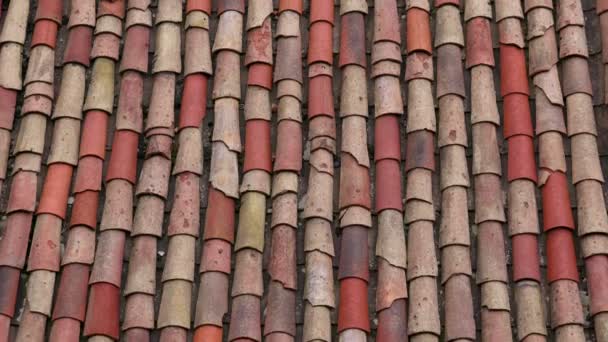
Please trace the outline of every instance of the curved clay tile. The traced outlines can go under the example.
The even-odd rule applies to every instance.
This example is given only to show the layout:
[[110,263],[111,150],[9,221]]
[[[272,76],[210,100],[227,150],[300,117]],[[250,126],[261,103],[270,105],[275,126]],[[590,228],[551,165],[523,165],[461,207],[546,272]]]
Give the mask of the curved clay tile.
[[354,340],[363,340],[370,331],[367,294],[368,278],[368,253],[367,242],[368,230],[371,226],[371,205],[369,165],[367,146],[367,119],[368,113],[366,79],[365,18],[367,11],[367,2],[354,0],[340,2],[341,25],[340,66],[342,73],[342,81],[340,110],[342,118],[342,144],[340,178],[339,208],[342,213],[340,225],[341,231],[341,250],[339,260],[340,297],[338,311],[338,332],[341,339]]
[[[25,82],[26,94],[22,110],[21,123],[14,150],[16,157],[7,207],[8,220],[2,241],[3,252],[0,256],[0,268],[6,276],[7,285],[2,294],[0,339],[7,339],[9,332],[8,322],[14,313],[18,287],[13,286],[19,277],[19,271],[24,266],[29,235],[37,198],[38,177],[42,160],[41,156],[44,148],[47,119],[51,114],[55,48],[61,13],[61,3],[49,0],[40,3],[37,10]],[[72,161],[64,159],[63,163],[50,163],[40,202],[39,213],[32,239],[36,246],[32,245],[28,262],[28,277],[22,320],[16,339],[23,340],[29,338],[43,340],[47,320],[51,312],[55,275],[59,268],[61,223],[64,217],[67,203],[67,194],[71,182],[72,166],[66,163]],[[15,107],[16,94],[21,88],[21,58],[29,9],[28,2],[11,2],[0,38],[0,61],[3,75],[0,84],[7,102],[4,109],[7,121],[2,128],[2,135],[10,136]],[[2,148],[3,181],[6,170],[10,139],[1,139],[6,146]],[[54,135],[69,134],[77,139],[78,130],[64,131],[65,125],[57,125]],[[53,143],[52,151],[62,148]],[[83,67],[80,73],[86,73]]]
[[[572,168],[572,181],[575,186],[577,200],[578,234],[585,265],[590,298],[590,312],[594,324],[596,336],[599,340],[608,338],[608,334],[604,328],[608,319],[608,294],[601,290],[601,283],[608,275],[608,260],[605,256],[608,221],[604,197],[601,193],[604,181],[598,150],[597,135],[592,97],[588,58],[588,50],[585,33],[585,22],[581,2],[574,0],[558,1],[558,15],[559,43],[562,72],[563,90],[566,101],[568,136],[571,140]],[[597,1],[597,8],[600,15],[600,25],[602,26],[605,5],[603,1]],[[574,317],[566,319],[565,324],[577,324],[584,323],[580,318],[576,321]],[[565,300],[575,303],[571,298]],[[602,32],[603,39],[606,32]],[[606,46],[602,44],[605,51]],[[592,201],[597,203],[591,205]]]
[[[466,137],[467,131],[464,125],[455,123],[464,123],[464,89],[462,56],[463,32],[458,4],[443,4],[437,10],[437,26],[435,44],[438,57],[437,92],[439,108],[439,134],[441,166],[442,217],[440,227],[441,264],[442,268],[441,280],[444,292],[445,332],[446,340],[476,339],[472,294],[472,274],[468,207],[467,209],[468,167],[466,161],[466,152],[467,142],[460,139],[444,139],[440,137]],[[463,176],[457,179],[458,175]]]
[[305,230],[304,245],[306,256],[306,276],[304,282],[304,314],[303,341],[317,340],[328,341],[332,339],[330,312],[335,307],[333,269],[332,262],[334,254],[334,248],[332,228],[333,216],[333,173],[336,136],[333,90],[333,34],[334,4],[328,1],[314,0],[310,2],[310,19],[308,50],[309,87],[308,96],[309,139],[311,146],[309,161],[310,171],[302,216]]
[[[231,245],[234,239],[235,209],[235,200],[238,196],[238,177],[237,158],[241,148],[239,127],[240,73],[233,70],[240,70],[240,59],[238,53],[242,44],[244,1],[222,1],[218,9],[220,30],[216,35],[216,43],[213,49],[218,55],[213,93],[215,111],[216,115],[212,141],[211,168],[208,205],[205,219],[200,268],[200,283],[194,318],[194,341],[222,341],[223,319],[228,310],[228,297],[231,254]],[[194,79],[210,77],[205,67],[201,73],[189,73],[186,80],[189,89],[185,90],[194,92],[192,98],[182,99],[182,110],[180,120],[180,127],[184,127],[180,134],[186,136],[190,130],[200,131],[200,126],[206,102],[199,103],[197,97],[206,92],[201,82]],[[201,176],[189,172],[185,172],[178,175],[179,184],[185,188],[179,200],[175,200],[169,223],[170,234],[184,234],[186,230],[186,221],[179,217],[180,212],[198,216],[198,184],[194,186],[185,185],[186,177],[198,180]],[[208,31],[200,28],[191,27],[186,30],[186,57],[192,49],[207,49],[204,37],[199,38],[196,45],[189,44],[189,35],[200,37],[201,33],[208,36]],[[186,6],[188,11],[187,18],[193,15],[209,16],[210,1],[188,1]],[[184,196],[186,188],[192,190],[192,200],[188,201],[189,195]],[[187,70],[192,67],[187,59],[184,66]],[[223,41],[230,44],[218,44]],[[209,53],[203,50],[203,56]]]
[[294,84],[277,95],[278,104],[276,157],[273,170],[273,181],[270,259],[268,270],[271,278],[268,287],[266,314],[264,324],[264,335],[266,340],[295,341],[296,333],[296,233],[298,217],[298,176],[301,170],[302,158],[301,100],[302,84],[301,72],[302,68],[300,22],[300,13],[296,10],[302,8],[302,1],[281,0],[279,4],[279,26],[287,20],[293,25],[292,34],[286,36],[282,35],[277,37],[277,59],[275,71],[275,81],[279,89],[284,84]]
[[[544,35],[528,35],[530,50],[530,70],[535,88],[537,121],[536,127],[539,143],[539,186],[541,190],[543,205],[543,223],[546,234],[548,276],[551,298],[551,324],[557,341],[581,341],[585,339],[580,316],[581,308],[578,290],[570,291],[572,288],[577,289],[578,275],[574,250],[573,235],[569,230],[574,228],[568,190],[562,134],[566,134],[563,116],[563,106],[561,87],[552,89],[548,86],[558,78],[556,70],[557,58],[557,50],[552,8],[551,3],[545,4],[538,1],[526,1],[526,12],[530,28],[538,27],[541,21],[545,29]],[[525,326],[530,333],[542,333],[543,322],[527,322]],[[558,312],[565,307],[561,304],[568,305],[569,317]],[[539,296],[536,290],[532,296]]]
[[466,66],[471,70],[471,114],[473,145],[473,167],[475,198],[475,221],[478,226],[478,249],[476,282],[481,287],[481,330],[483,339],[494,340],[510,340],[512,335],[510,320],[510,305],[508,299],[508,282],[503,235],[501,225],[506,220],[502,201],[500,158],[496,130],[500,124],[496,101],[493,75],[494,61],[490,23],[492,18],[491,5],[485,1],[469,0],[465,2],[465,12],[467,44]]
[[[430,13],[428,9],[423,9],[419,7],[409,7],[406,13],[406,25],[407,23],[406,33],[408,38],[406,43],[407,54],[417,51],[421,51],[432,55],[432,46],[431,31],[429,25],[425,24],[430,21]],[[424,6],[428,6],[428,1],[420,1],[427,4]],[[410,1],[407,2],[409,5]]]

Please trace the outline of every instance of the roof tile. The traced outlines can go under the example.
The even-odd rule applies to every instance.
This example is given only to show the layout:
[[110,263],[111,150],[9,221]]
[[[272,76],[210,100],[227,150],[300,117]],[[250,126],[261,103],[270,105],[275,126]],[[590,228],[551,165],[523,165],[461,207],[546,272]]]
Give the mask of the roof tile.
[[[61,261],[62,265],[68,265],[74,263],[78,263],[87,265],[91,265],[94,261],[95,233],[96,232],[89,227],[83,226],[75,226],[70,228],[69,236],[65,244],[65,249]],[[88,272],[87,274],[87,281],[88,279]]]
[[15,309],[15,305],[17,300],[16,295],[19,284],[20,273],[20,269],[15,268],[7,266],[0,266],[0,273],[2,276],[3,281],[0,286],[2,290],[0,293],[0,312],[1,314],[12,318]]
[[243,0],[227,0],[219,2],[218,7],[218,15],[220,15],[227,11],[236,11],[240,13],[245,13],[245,1]]
[[471,281],[469,276],[458,275],[451,278],[445,285],[445,292],[453,295],[447,296],[445,300],[446,323],[445,332],[447,338],[454,339],[467,339],[474,340],[476,336],[471,294]]
[[252,340],[255,341],[261,341],[262,334],[261,329],[260,318],[261,306],[259,298],[251,295],[244,295],[233,298],[230,331],[228,337],[228,341]]
[[338,332],[342,332],[347,329],[358,329],[370,333],[370,326],[368,318],[367,282],[359,278],[346,278],[340,280],[340,296],[342,300],[339,301],[338,328]]
[[417,309],[414,311],[410,310],[408,313],[408,333],[410,336],[416,334],[427,334],[440,335],[440,326],[438,310],[437,294],[437,287],[435,277],[424,276],[409,280],[409,289],[410,295],[409,302],[410,308],[414,305]]
[[432,55],[432,41],[430,27],[428,24],[429,20],[429,12],[426,11],[419,8],[409,8],[406,14],[407,34],[408,39],[407,42],[407,52],[410,53],[417,51],[422,51]]
[[70,227],[78,225],[84,225],[93,229],[96,227],[97,221],[97,209],[99,201],[99,194],[94,191],[86,191],[84,192],[75,194],[74,205],[72,209],[70,220]]
[[365,16],[361,13],[353,12],[342,15],[341,24],[339,66],[342,67],[353,64],[365,68],[366,64],[365,55],[360,53],[360,51],[365,51]]
[[539,240],[535,234],[519,234],[512,237],[513,251],[513,263],[519,266],[515,268],[514,267],[513,276],[514,281],[527,280],[535,280],[540,282],[540,271],[538,266],[540,262],[537,245]]
[[[221,328],[224,316],[228,311],[228,301],[229,279],[229,275],[218,272],[205,272],[201,274],[200,287],[200,291],[196,305],[195,327],[197,326],[197,332],[208,327],[212,326]],[[201,335],[206,336],[206,332]]]
[[392,302],[392,305],[388,308],[378,312],[378,328],[376,338],[377,342],[383,342],[403,340],[407,339],[407,326],[403,322],[403,318],[407,316],[407,305],[406,300],[402,299]]
[[[265,340],[269,340],[270,336],[278,334],[285,334],[291,336],[292,341],[296,334],[296,314],[296,291],[285,288],[279,282],[271,281],[268,286],[268,296],[269,300],[266,307],[267,315],[266,313],[264,329]],[[276,338],[276,340],[286,340],[280,338]],[[272,339],[275,340],[274,336]],[[295,260],[293,264],[295,265]],[[294,244],[295,247],[295,239]]]
[[104,335],[117,340],[119,335],[118,319],[120,307],[119,301],[120,297],[120,289],[114,285],[102,282],[91,285],[87,311],[87,318],[85,322],[83,334],[87,336]]
[[[547,239],[546,256],[550,265],[560,265],[560,267],[552,267],[548,269],[547,276],[548,282],[558,284],[564,282],[561,280],[570,280],[574,283],[578,282],[579,278],[576,266],[576,260],[572,233],[568,229],[560,228],[547,231]],[[574,297],[572,298],[580,298],[578,296]],[[566,299],[569,301],[572,299]]]

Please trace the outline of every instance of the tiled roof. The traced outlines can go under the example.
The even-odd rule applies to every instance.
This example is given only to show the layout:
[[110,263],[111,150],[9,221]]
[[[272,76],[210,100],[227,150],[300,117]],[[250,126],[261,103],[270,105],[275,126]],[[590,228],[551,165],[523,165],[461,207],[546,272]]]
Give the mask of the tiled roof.
[[608,341],[608,219],[604,178],[608,163],[608,118],[604,107],[608,94],[608,0],[463,0],[185,0],[0,0],[0,251],[0,342],[11,341],[270,341]]

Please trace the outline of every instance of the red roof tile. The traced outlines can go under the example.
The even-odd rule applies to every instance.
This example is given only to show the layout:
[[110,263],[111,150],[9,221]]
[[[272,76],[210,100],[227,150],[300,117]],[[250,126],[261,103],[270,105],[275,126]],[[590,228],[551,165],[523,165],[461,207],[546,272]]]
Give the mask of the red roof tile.
[[209,0],[191,0],[186,2],[186,13],[189,13],[193,11],[202,11],[208,14],[212,13],[211,12],[211,1]]
[[342,333],[348,329],[355,329],[362,330],[366,332],[370,332],[370,326],[368,318],[368,308],[367,285],[367,281],[357,278],[346,278],[340,280],[340,295],[338,321],[338,332]]
[[326,21],[333,25],[334,19],[334,5],[330,2],[325,1],[321,0],[311,0],[310,9],[310,21],[309,21],[311,25],[319,21]]
[[428,24],[429,20],[429,12],[426,11],[419,8],[412,8],[407,11],[406,17],[407,31],[407,52],[412,53],[416,51],[422,51],[432,55],[432,45],[430,27]]
[[88,284],[90,267],[87,265],[75,263],[64,266],[62,270],[57,295],[57,303],[61,303],[61,305],[55,305],[52,316],[54,321],[53,326],[53,330],[61,330],[57,325],[61,326],[69,323],[60,323],[63,319],[67,318],[81,322],[84,321],[87,296]]
[[534,157],[534,150],[533,141],[530,137],[522,135],[517,135],[509,138],[508,141],[509,153],[513,153],[513,156],[517,156],[517,158],[509,158],[507,168],[507,177],[510,182],[516,179],[527,179],[536,183],[537,179],[537,174],[536,165]]
[[31,47],[40,45],[44,45],[49,47],[54,50],[55,48],[58,26],[56,22],[51,20],[41,20],[36,23],[32,39]]
[[467,68],[482,64],[494,67],[494,57],[492,49],[492,44],[489,20],[479,17],[480,18],[475,18],[467,22],[466,37],[466,50],[467,54],[466,63]]

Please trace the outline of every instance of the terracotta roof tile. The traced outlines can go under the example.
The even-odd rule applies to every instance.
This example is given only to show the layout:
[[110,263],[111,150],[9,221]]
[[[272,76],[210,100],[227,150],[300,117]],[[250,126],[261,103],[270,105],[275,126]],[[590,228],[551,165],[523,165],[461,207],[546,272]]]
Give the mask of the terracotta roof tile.
[[512,237],[513,251],[513,263],[518,266],[513,270],[513,277],[514,281],[518,282],[522,280],[534,280],[540,283],[540,271],[539,266],[540,262],[538,252],[538,240],[536,234],[519,234]]
[[308,101],[309,104],[308,115],[311,120],[314,117],[323,115],[334,116],[333,100],[333,96],[330,95],[332,83],[332,78],[325,76],[318,76],[310,79],[310,87]]
[[518,47],[523,49],[525,45],[524,40],[525,39],[523,30],[520,23],[520,19],[516,17],[510,17],[503,20],[499,22],[499,43],[506,45],[510,45]]
[[96,227],[97,219],[97,209],[99,201],[99,194],[94,191],[86,191],[84,192],[75,194],[74,205],[72,209],[70,221],[70,227],[80,225],[88,226],[92,229]]
[[0,43],[13,42],[23,45],[25,40],[26,34],[28,16],[30,9],[30,3],[14,3],[16,4],[9,3],[8,10],[5,16],[4,22],[5,22],[3,27],[10,27],[10,30],[5,30],[3,29],[0,35]]
[[32,41],[31,46],[33,47],[41,45],[54,49],[55,48],[58,26],[56,22],[51,20],[42,20],[35,25],[35,29],[32,37]]
[[53,312],[53,320],[61,320],[67,318],[77,320],[81,322],[84,321],[87,296],[87,292],[89,276],[89,265],[75,263],[66,266],[62,269],[61,276],[60,285],[57,292],[57,300],[62,305],[55,305]]
[[530,137],[519,135],[508,138],[509,153],[519,157],[508,159],[507,176],[509,181],[524,178],[536,182],[537,180],[537,174],[536,165],[534,157],[534,150],[533,141]]
[[406,12],[407,36],[408,37],[407,44],[407,52],[410,53],[417,51],[422,51],[431,54],[432,52],[432,42],[430,28],[428,24],[430,13],[419,8],[411,8]]
[[[302,14],[291,10],[280,10],[278,16],[277,26],[276,33],[276,37],[279,43],[281,40],[278,38],[297,38],[301,35],[299,22],[299,18]],[[294,72],[298,70],[298,68],[293,68]],[[277,54],[278,59],[281,54]],[[300,67],[299,73],[302,71]],[[300,54],[303,51],[299,51]]]
[[446,4],[454,4],[452,3],[446,2],[442,4],[434,4],[438,7],[437,16],[442,18],[442,20],[437,22],[437,25],[435,29],[435,38],[434,47],[438,48],[439,47],[447,44],[459,46],[464,46],[464,37],[463,33],[458,5],[458,1],[456,1],[456,6],[443,6]]
[[[146,73],[148,65],[149,35],[149,29],[146,27],[139,24],[128,29],[126,33],[125,45],[131,47],[131,48],[125,50],[121,59],[120,70],[122,72],[126,70],[133,70]],[[124,98],[128,99],[128,97],[120,97]]]
[[261,26],[250,29],[247,36],[247,49],[244,62],[246,66],[255,63],[263,63],[271,65],[273,64],[272,51],[272,44],[271,39],[268,38],[271,31],[271,19],[267,18]]
[[110,317],[118,318],[120,307],[119,299],[120,297],[120,289],[114,285],[106,283],[96,283],[91,286],[87,309],[87,316],[84,327],[83,336],[90,336],[101,335],[110,337],[117,341],[119,334],[118,319],[111,319]]
[[208,325],[205,325],[196,330],[192,339],[196,342],[211,341],[220,341],[222,338],[222,330],[220,327]]
[[225,0],[227,1],[222,1],[218,3],[218,15],[222,14],[226,11],[236,11],[240,13],[245,13],[245,1],[243,0]]
[[17,92],[13,90],[0,87],[0,98],[2,98],[2,104],[0,110],[1,118],[0,127],[7,130],[11,130],[13,126],[13,123],[16,106],[17,96]]
[[285,11],[293,11],[300,15],[302,15],[303,8],[303,4],[301,0],[288,0],[284,1],[280,1],[279,4],[279,13],[281,13]]
[[453,62],[461,59],[462,49],[453,44],[446,44],[437,48],[437,56],[438,60],[437,65],[438,69],[437,78],[437,97],[441,98],[446,95],[451,94],[458,95],[464,98],[465,97],[464,84],[464,78],[462,64]]
[[371,209],[370,182],[368,175],[368,168],[360,165],[350,154],[343,154],[341,163],[342,165],[342,170],[340,178],[340,198],[339,202],[341,208],[346,208],[350,206],[361,206],[368,209]]
[[[438,310],[438,305],[436,291],[437,291],[435,279],[432,277],[418,277],[409,281],[410,305],[410,309],[408,313],[408,333],[410,336],[420,334],[439,335],[440,330],[440,326]],[[415,306],[416,310],[412,310]]]
[[7,266],[0,266],[0,272],[5,280],[2,283],[2,289],[0,299],[0,313],[5,316],[12,317],[14,313],[16,301],[16,294],[19,284],[19,279],[20,271],[19,269]]
[[343,15],[341,19],[341,32],[339,62],[339,66],[342,67],[353,64],[365,68],[366,64],[365,55],[359,51],[365,51],[365,18],[363,14],[355,12]]
[[592,96],[591,81],[589,75],[589,71],[587,62],[585,58],[577,57],[571,57],[562,61],[562,69],[563,73],[562,80],[563,93],[565,97],[578,93],[583,93]]
[[[397,301],[407,298],[407,287],[400,285],[406,283],[406,277],[405,270],[402,268],[394,266],[382,259],[378,259],[378,287],[376,299],[376,309],[380,312],[383,310],[390,309]],[[403,320],[406,316],[402,316]]]
[[456,6],[460,6],[460,1],[458,0],[435,0],[434,2],[434,6],[438,8],[442,6],[447,4],[451,4]]
[[325,1],[321,0],[311,0],[310,9],[310,21],[311,27],[314,22],[320,21],[326,21],[333,25],[334,17],[334,5],[330,2]]
[[68,318],[62,318],[64,319],[59,319],[55,322],[54,322],[49,334],[49,341],[55,342],[60,341],[70,341],[77,340],[80,336],[80,322],[76,320]]
[[312,23],[309,30],[309,34],[311,38],[308,47],[308,63],[311,64],[317,62],[324,62],[329,64],[333,64],[333,59],[331,46],[333,30],[333,24],[325,21],[318,21]]
[[376,338],[377,341],[382,342],[401,340],[407,340],[407,327],[403,321],[403,317],[407,317],[407,304],[405,300],[397,300],[388,308],[379,312],[378,317],[379,323]]
[[357,278],[346,278],[340,280],[340,295],[338,321],[338,332],[342,333],[348,329],[355,329],[362,330],[366,332],[370,332],[370,326],[368,318],[367,281]]
[[559,171],[550,176],[542,188],[543,198],[543,218],[545,231],[558,227],[574,229],[574,225],[572,215],[570,208],[570,199],[567,186],[567,180],[565,175]]
[[528,96],[521,94],[511,94],[503,98],[504,101],[503,106],[504,116],[503,133],[506,139],[510,138],[517,135],[523,135],[531,137],[533,136],[533,132],[530,111],[530,106]]
[[457,275],[445,284],[445,291],[453,295],[446,297],[446,321],[445,334],[451,339],[469,339],[474,340],[476,335],[475,332],[475,322],[473,316],[473,311],[471,293],[471,281],[469,276]]
[[274,167],[274,172],[283,171],[289,171],[298,172],[301,168],[301,158],[297,157],[301,155],[302,147],[301,128],[300,123],[290,120],[283,120],[278,124],[277,133],[277,140],[279,143],[275,152],[276,154],[276,161]]
[[290,290],[297,290],[296,279],[296,261],[295,244],[296,240],[294,227],[292,227],[285,225],[281,225],[273,227],[271,256],[271,260],[268,266],[268,271],[271,276],[273,281],[278,282],[283,287]]
[[402,206],[401,191],[395,191],[401,188],[400,173],[399,163],[392,160],[381,160],[376,163],[376,195],[377,197],[375,206],[375,210],[379,212],[385,209],[392,209],[402,211]]
[[443,189],[442,205],[444,212],[443,219],[440,225],[439,244],[440,248],[451,246],[471,246],[470,238],[468,233],[469,229],[469,224],[468,215],[466,211],[467,192],[465,186],[453,186],[453,187]]
[[527,77],[524,50],[517,47],[505,45],[501,45],[500,52],[500,59],[511,61],[508,65],[504,64],[501,64],[501,95],[505,96],[516,93],[528,95],[528,77]]
[[273,339],[280,340],[285,340],[284,338],[274,337],[274,335],[287,335],[292,337],[296,337],[296,314],[296,292],[290,289],[284,288],[279,282],[271,281],[268,286],[268,302],[266,308],[266,313],[264,329],[265,340]]
[[195,325],[197,327],[195,331],[195,337],[201,329],[204,331],[211,327],[221,329],[224,316],[228,311],[228,303],[229,275],[216,272],[203,272],[201,276],[198,299],[196,304]]
[[494,66],[494,58],[492,50],[492,44],[490,32],[490,24],[488,20],[483,18],[474,18],[467,23],[466,35],[467,34],[466,44],[467,52],[467,63],[466,61],[467,68],[482,64],[483,65]]
[[419,130],[408,134],[408,141],[406,153],[406,163],[405,168],[406,172],[416,168],[423,168],[431,171],[435,171],[434,144],[434,134],[431,132],[423,130]]
[[302,52],[301,39],[298,37],[290,37],[292,38],[279,39],[277,49],[277,57],[274,75],[275,82],[283,80],[290,79],[301,83],[303,82],[302,75],[301,59],[300,58]]
[[209,0],[190,0],[192,1],[187,1],[186,6],[186,13],[189,13],[193,11],[201,11],[206,13],[209,14],[211,13],[211,1]]
[[245,340],[261,341],[262,331],[261,333],[260,317],[261,307],[259,298],[249,295],[244,295],[233,298],[230,331],[228,337],[228,341],[240,341]]
[[390,41],[400,45],[401,41],[399,26],[399,14],[397,10],[397,2],[394,0],[387,0],[383,1],[376,1],[374,4],[374,27],[373,42],[376,43],[382,41]]

